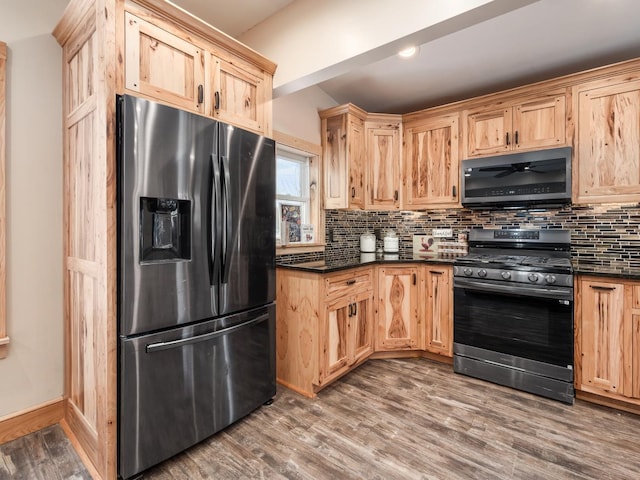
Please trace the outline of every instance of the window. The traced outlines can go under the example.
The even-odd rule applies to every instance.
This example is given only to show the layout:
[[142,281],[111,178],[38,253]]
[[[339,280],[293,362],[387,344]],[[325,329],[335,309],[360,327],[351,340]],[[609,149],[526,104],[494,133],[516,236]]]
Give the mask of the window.
[[289,241],[283,241],[282,234],[282,226],[283,220],[297,218],[300,225],[310,223],[309,212],[310,214],[309,157],[295,153],[281,146],[277,146],[276,155],[276,236],[282,245],[291,241],[301,241],[300,230],[295,229],[297,224],[290,222]]
[[[296,253],[320,252],[324,250],[324,212],[321,207],[320,158],[322,150],[320,146],[280,132],[273,131],[276,142],[276,217],[277,255]],[[281,242],[281,236],[283,204],[285,208],[285,215],[292,218],[299,217],[301,225],[313,225],[313,241]],[[304,239],[301,231],[300,240]]]

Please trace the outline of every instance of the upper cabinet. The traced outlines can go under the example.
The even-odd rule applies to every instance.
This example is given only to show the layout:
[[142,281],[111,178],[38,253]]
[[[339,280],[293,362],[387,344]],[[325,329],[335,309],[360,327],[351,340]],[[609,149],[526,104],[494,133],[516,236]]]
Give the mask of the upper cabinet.
[[171,105],[215,118],[221,121],[270,136],[272,131],[271,118],[272,74],[242,57],[233,54],[216,44],[184,32],[154,16],[149,16],[142,10],[135,13],[125,12],[125,37],[124,88],[134,94],[148,97]]
[[454,207],[459,206],[458,186],[459,178],[459,154],[458,113],[420,119],[414,119],[404,125],[404,154],[403,158],[404,168],[404,195],[403,203],[406,209],[418,209],[430,207]]
[[365,123],[366,113],[352,104],[348,104],[319,112],[321,120],[324,178],[324,203],[326,209],[363,209],[365,205]]
[[401,203],[401,195],[400,186],[401,182],[402,126],[401,117],[396,115],[369,114],[365,123],[366,138],[365,155],[365,183],[366,187],[365,204],[366,209],[383,210],[399,210]]
[[566,100],[564,94],[551,95],[538,97],[512,105],[481,107],[463,111],[463,116],[465,128],[464,143],[465,158],[494,154],[507,153],[512,151],[555,147],[564,145],[566,141]]
[[130,91],[167,102],[181,108],[204,114],[205,60],[204,48],[184,40],[149,22],[127,12],[125,16],[125,88]]
[[603,80],[588,82],[574,87],[573,96],[575,115],[577,119],[575,160],[573,171],[573,179],[574,201],[578,203],[618,201],[623,202],[640,202],[640,74],[616,76]]
[[224,122],[243,126],[252,130],[260,132],[265,131],[265,123],[269,117],[264,114],[270,103],[272,86],[271,76],[265,76],[262,71],[248,64],[242,64],[211,55],[209,65],[209,82],[207,86],[207,114]]

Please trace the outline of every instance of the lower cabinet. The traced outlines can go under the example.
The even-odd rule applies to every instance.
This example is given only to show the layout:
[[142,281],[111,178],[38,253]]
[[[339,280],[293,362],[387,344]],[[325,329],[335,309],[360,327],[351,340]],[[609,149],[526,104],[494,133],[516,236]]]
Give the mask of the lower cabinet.
[[412,265],[402,266],[385,266],[377,267],[376,298],[377,324],[376,351],[390,351],[420,349],[422,336],[420,330],[423,325],[420,321],[419,312],[419,291],[420,267]]
[[354,365],[368,358],[373,351],[372,310],[372,291],[365,291],[346,298],[342,297],[327,304],[325,308],[324,337],[324,344],[322,350],[322,366],[319,378],[319,385],[323,385],[346,372]]
[[575,361],[576,369],[575,386],[579,396],[583,392],[634,405],[633,411],[638,412],[640,407],[640,283],[603,277],[581,276],[576,285],[576,305],[575,320],[576,342]]
[[280,383],[306,396],[313,396],[322,388],[368,358],[373,351],[373,267],[364,267],[330,274],[314,273],[278,267],[276,277],[276,364],[277,378]]
[[276,275],[276,368],[278,382],[306,396],[314,396],[318,391],[363,362],[376,352],[389,356],[409,351],[418,356],[428,352],[448,357],[452,356],[452,267],[445,265],[426,265],[418,263],[396,263],[356,268],[333,273],[310,272],[288,268],[278,267]]
[[424,273],[423,277],[425,286],[423,290],[425,294],[423,316],[426,322],[424,350],[449,357],[453,356],[453,269],[449,266],[422,266]]

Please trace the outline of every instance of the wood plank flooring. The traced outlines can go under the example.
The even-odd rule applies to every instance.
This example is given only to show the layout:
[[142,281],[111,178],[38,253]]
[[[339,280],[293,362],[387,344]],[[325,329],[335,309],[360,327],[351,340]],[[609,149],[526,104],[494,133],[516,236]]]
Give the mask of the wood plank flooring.
[[[451,367],[421,359],[371,360],[320,393],[317,399],[307,399],[279,386],[274,405],[262,407],[244,419],[206,441],[146,472],[143,479],[163,480],[234,479],[448,479],[640,479],[640,417],[579,401],[570,406],[453,373]],[[87,473],[70,467],[76,460],[62,460],[58,457],[74,457],[67,452],[70,447],[59,427],[50,428],[0,446],[0,479],[21,479],[88,478]],[[40,465],[26,474],[19,470],[29,464]],[[52,466],[44,467],[43,455],[48,452]],[[19,467],[17,472],[6,468],[7,463]]]

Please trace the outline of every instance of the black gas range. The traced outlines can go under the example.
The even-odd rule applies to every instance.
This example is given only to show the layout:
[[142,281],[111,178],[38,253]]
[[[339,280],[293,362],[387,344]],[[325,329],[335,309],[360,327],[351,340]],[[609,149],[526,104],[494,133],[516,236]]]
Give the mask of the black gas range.
[[469,254],[454,261],[454,371],[570,403],[573,402],[573,277],[570,255],[570,232],[566,230],[474,229],[469,233]]

